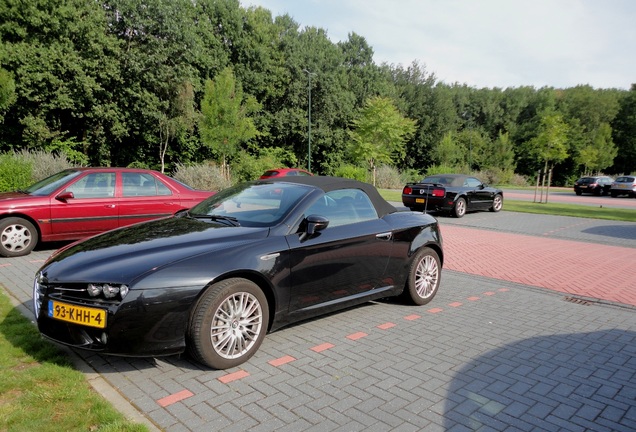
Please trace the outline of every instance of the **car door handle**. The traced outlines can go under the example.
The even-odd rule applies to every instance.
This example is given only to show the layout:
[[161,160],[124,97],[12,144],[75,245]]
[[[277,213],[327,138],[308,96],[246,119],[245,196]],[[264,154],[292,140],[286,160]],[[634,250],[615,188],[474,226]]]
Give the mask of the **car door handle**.
[[116,208],[116,205],[114,204],[105,204],[107,205],[103,205],[107,208],[111,209]]
[[391,240],[392,236],[392,232],[386,232],[384,233],[376,234],[376,238],[380,240],[384,240],[387,241]]

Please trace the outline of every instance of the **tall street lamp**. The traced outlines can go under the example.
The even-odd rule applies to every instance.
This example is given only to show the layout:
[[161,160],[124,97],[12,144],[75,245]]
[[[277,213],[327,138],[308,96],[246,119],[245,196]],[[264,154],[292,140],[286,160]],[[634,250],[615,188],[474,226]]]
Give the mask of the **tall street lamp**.
[[311,77],[317,74],[313,73],[306,69],[302,69],[308,76],[308,171],[311,172]]

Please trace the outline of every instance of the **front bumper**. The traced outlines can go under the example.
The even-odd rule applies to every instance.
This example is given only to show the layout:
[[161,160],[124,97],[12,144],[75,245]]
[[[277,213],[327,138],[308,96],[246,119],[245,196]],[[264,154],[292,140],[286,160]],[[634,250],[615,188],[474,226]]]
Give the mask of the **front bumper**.
[[[107,306],[50,297],[45,291],[36,296],[34,291],[34,301],[39,303],[36,307],[38,328],[41,334],[49,339],[68,346],[110,354],[132,356],[144,356],[167,355],[183,352],[185,348],[185,338],[191,309],[202,287],[190,288],[173,288],[146,290],[131,290],[121,304]],[[70,305],[106,309],[106,327],[99,328],[63,321],[49,316],[48,305],[50,300],[61,301]]]

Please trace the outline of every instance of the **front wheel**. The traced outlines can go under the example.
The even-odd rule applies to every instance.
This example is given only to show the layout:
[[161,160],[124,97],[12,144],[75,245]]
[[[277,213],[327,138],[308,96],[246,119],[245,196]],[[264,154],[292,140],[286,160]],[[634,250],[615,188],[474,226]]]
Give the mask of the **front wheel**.
[[38,240],[38,234],[36,229],[32,223],[25,219],[17,217],[8,217],[0,221],[0,255],[7,257],[15,257],[27,255],[35,248]]
[[225,280],[213,285],[206,291],[198,302],[194,310],[188,332],[188,349],[190,354],[201,363],[216,369],[226,369],[240,365],[249,359],[259,348],[266,334],[269,320],[269,311],[267,299],[261,289],[251,281],[239,278],[233,278]]
[[404,292],[404,296],[413,303],[417,305],[424,305],[430,302],[436,294],[440,284],[441,276],[441,266],[438,254],[431,248],[425,247],[418,252],[413,260],[411,265],[406,287]]
[[493,200],[493,203],[490,209],[491,212],[498,212],[502,209],[503,205],[503,196],[500,194],[496,194]]
[[467,208],[466,200],[463,198],[458,198],[453,209],[453,213],[455,217],[460,218],[464,216],[466,212]]

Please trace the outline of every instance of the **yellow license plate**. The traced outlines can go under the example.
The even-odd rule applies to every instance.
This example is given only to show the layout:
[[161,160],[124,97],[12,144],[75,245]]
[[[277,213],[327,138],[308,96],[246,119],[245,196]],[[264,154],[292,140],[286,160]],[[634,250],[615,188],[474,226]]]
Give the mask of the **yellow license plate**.
[[72,305],[51,300],[50,299],[48,306],[48,316],[59,320],[99,328],[106,328],[106,310]]
[[416,198],[416,203],[425,203],[425,199],[421,198]]

